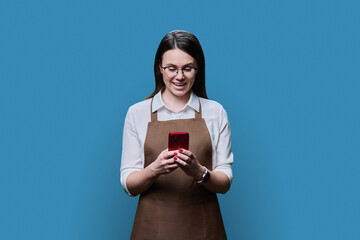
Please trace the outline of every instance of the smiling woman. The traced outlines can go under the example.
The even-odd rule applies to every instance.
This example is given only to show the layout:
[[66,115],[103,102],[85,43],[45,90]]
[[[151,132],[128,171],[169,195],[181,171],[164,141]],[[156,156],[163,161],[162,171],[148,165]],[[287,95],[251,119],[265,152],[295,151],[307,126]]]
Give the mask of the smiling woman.
[[[166,67],[159,66],[162,74],[163,74],[163,80],[166,87],[163,92],[163,99],[165,104],[170,108],[175,111],[179,110],[186,104],[190,97],[190,91],[195,81],[196,71],[195,69],[196,63],[195,59],[185,52],[179,49],[173,49],[167,51],[163,54],[162,63]],[[178,70],[179,66],[181,71]]]
[[[156,86],[154,92],[143,101],[130,107],[125,120],[121,169],[121,182],[126,192],[131,196],[140,195],[138,206],[130,239],[202,239],[217,240],[226,239],[226,235],[217,198],[217,193],[225,193],[229,190],[232,178],[232,170],[233,156],[231,148],[230,130],[226,112],[219,103],[207,99],[205,84],[205,64],[203,51],[197,38],[191,33],[184,31],[174,31],[169,33],[162,39],[155,57],[154,69]],[[170,132],[186,132],[189,136],[189,149],[168,150],[168,137]]]

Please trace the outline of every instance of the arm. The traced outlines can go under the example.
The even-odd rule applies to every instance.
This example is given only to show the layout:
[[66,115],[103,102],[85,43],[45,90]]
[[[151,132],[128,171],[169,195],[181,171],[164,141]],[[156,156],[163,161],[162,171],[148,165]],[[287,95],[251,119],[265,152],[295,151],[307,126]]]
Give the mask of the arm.
[[[198,163],[195,155],[190,151],[181,149],[178,151],[180,152],[173,154],[177,156],[174,157],[175,160],[186,174],[193,177],[197,181],[201,181],[202,177],[206,170],[206,168]],[[209,169],[210,175],[209,181],[205,183],[201,183],[205,188],[212,192],[217,193],[225,193],[229,190],[230,186],[230,181],[228,177],[224,172],[220,171],[210,171]]]
[[214,174],[218,182],[222,184],[222,189],[226,192],[220,191],[220,193],[226,193],[230,188],[232,180],[232,168],[231,166],[233,162],[233,154],[231,150],[231,134],[230,127],[226,111],[221,106],[219,117],[220,115],[219,128],[219,135],[215,150],[215,157],[213,160],[213,169],[210,174],[210,178],[209,182],[211,182],[211,178]]
[[145,191],[149,188],[160,175],[164,174],[168,174],[175,170],[179,166],[172,157],[174,155],[174,151],[169,151],[166,149],[160,153],[157,159],[141,171],[137,171],[133,172],[127,177],[126,184],[128,190],[131,195],[136,195]]
[[142,147],[137,130],[135,127],[133,113],[132,109],[129,109],[125,119],[123,134],[123,143],[121,165],[121,182],[124,189],[130,196],[134,196],[147,190],[161,174],[167,174],[175,170],[178,166],[171,157],[173,156],[173,151],[169,151],[166,149],[162,152],[159,155],[155,161],[145,168],[143,168],[144,164],[142,156]]
[[141,152],[142,148],[141,143],[136,128],[134,127],[133,116],[131,108],[130,108],[126,116],[124,124],[123,135],[122,147],[121,168],[121,183],[126,193],[132,196],[127,187],[127,179],[133,172],[142,171],[144,163],[142,157]]
[[135,196],[145,191],[153,184],[157,177],[150,169],[149,166],[148,167],[140,171],[136,171],[131,173],[127,178],[126,183],[129,194],[133,196]]
[[[222,107],[219,110],[219,114],[214,114],[219,117],[219,128],[218,139],[216,145],[215,153],[213,161],[213,170],[209,169],[210,174],[210,178],[208,182],[201,184],[210,191],[216,193],[226,193],[230,188],[232,177],[232,170],[231,165],[233,162],[233,155],[231,149],[231,138],[230,129],[227,116],[225,111]],[[180,153],[178,157],[181,159],[177,161],[186,174],[193,177],[196,181],[200,180],[205,172],[205,167],[200,165],[196,159],[196,157],[191,152],[186,150],[182,150],[183,154]]]
[[[209,181],[206,182],[201,184],[210,191],[216,193],[220,193],[225,194],[230,188],[231,183],[228,177],[224,172],[220,171],[210,171],[209,169],[210,175]],[[205,173],[205,169],[204,168],[202,172]]]

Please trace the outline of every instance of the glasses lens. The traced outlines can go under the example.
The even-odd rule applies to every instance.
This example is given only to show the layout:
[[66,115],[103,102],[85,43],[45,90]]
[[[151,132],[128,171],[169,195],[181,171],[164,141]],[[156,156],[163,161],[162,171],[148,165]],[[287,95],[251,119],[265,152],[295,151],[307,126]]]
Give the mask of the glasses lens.
[[178,69],[173,67],[168,67],[164,69],[167,76],[167,77],[172,78],[176,76],[178,74],[182,74],[186,77],[193,77],[196,71],[194,68],[190,67],[186,67],[182,69]]
[[194,75],[195,71],[195,69],[191,67],[184,67],[182,71],[185,76],[188,77],[192,77]]
[[167,67],[169,68],[165,68],[165,74],[170,78],[175,77],[177,74],[177,69],[172,67]]

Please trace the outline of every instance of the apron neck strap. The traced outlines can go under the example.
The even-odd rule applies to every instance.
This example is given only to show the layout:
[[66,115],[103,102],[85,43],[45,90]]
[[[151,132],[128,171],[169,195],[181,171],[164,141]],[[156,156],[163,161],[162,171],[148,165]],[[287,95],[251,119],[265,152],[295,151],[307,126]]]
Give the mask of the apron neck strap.
[[151,112],[151,122],[153,122],[157,121],[157,111],[153,112],[152,109],[153,101],[153,97],[151,100],[151,104],[150,108]]
[[[157,111],[153,112],[152,110],[153,98],[151,100],[151,104],[150,108],[151,112],[151,122],[154,122],[158,120],[157,115]],[[200,100],[199,98],[199,111],[198,113],[195,109],[195,119],[201,119],[202,117],[202,110]]]
[[199,111],[198,113],[195,109],[195,118],[197,119],[201,119],[202,117],[202,110],[200,100],[199,98]]

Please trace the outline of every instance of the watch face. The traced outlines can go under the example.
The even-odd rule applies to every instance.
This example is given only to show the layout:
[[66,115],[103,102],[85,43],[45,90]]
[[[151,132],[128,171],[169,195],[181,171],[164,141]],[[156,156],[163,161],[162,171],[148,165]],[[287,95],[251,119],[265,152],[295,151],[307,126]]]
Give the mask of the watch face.
[[209,180],[210,176],[210,173],[207,169],[204,178],[203,176],[203,181],[201,182],[207,182]]

